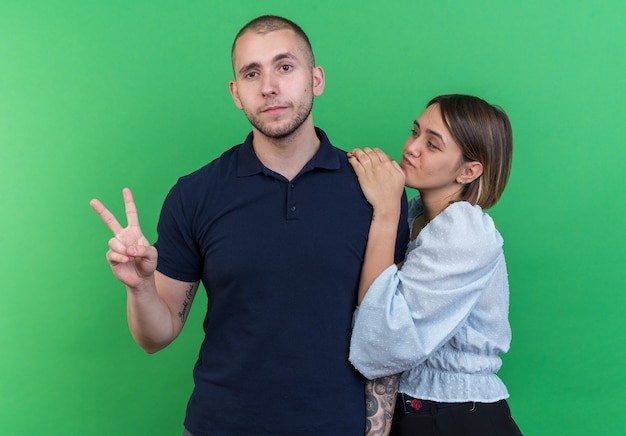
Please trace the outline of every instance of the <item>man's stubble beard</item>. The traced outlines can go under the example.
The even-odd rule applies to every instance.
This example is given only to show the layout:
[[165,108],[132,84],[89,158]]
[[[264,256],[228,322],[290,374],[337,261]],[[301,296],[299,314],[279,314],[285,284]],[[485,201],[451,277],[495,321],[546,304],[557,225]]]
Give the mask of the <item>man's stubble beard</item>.
[[289,136],[299,129],[302,124],[307,120],[312,111],[313,102],[313,98],[311,95],[311,99],[306,102],[299,105],[295,115],[286,126],[273,128],[263,122],[253,113],[244,108],[244,112],[252,126],[268,138],[277,139],[283,139]]

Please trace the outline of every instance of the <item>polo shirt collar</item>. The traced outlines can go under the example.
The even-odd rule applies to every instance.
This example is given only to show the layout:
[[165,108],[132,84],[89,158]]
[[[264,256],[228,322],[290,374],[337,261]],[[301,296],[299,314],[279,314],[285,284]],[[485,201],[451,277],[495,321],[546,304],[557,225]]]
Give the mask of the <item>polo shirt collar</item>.
[[[316,126],[315,130],[320,142],[320,146],[318,150],[311,160],[307,163],[301,172],[315,168],[331,170],[335,170],[340,168],[339,154],[333,152],[333,147],[324,131]],[[253,135],[251,132],[239,149],[237,165],[237,175],[242,177],[260,173],[264,173],[268,171],[260,161],[254,151],[252,144]]]

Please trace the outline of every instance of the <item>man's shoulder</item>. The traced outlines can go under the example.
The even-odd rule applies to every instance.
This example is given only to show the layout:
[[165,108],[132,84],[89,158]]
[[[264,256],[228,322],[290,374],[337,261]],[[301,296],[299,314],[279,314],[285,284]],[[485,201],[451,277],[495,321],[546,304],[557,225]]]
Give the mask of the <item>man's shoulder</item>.
[[226,168],[230,167],[232,163],[235,159],[237,154],[237,151],[241,145],[241,144],[232,147],[224,152],[219,156],[210,161],[201,167],[187,174],[180,177],[179,183],[197,183],[199,179],[208,178],[222,173]]

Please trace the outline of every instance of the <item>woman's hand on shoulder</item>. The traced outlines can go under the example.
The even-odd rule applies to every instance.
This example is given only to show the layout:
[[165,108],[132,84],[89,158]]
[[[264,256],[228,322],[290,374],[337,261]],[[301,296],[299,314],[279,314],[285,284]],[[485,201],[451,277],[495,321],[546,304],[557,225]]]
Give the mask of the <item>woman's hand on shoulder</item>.
[[378,148],[366,148],[362,149],[354,149],[348,153],[349,161],[355,171],[364,194],[369,203],[373,206],[375,213],[384,213],[390,208],[395,211],[399,206],[399,201],[404,191],[404,187],[405,179],[404,174],[398,163],[392,160],[388,155]]

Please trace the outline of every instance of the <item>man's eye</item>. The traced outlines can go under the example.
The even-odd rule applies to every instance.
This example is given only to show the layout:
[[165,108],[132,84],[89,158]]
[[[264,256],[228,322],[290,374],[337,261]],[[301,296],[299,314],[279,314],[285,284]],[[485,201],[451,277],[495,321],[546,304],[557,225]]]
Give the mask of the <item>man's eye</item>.
[[294,68],[290,65],[283,65],[282,67],[281,65],[281,70],[287,72],[285,71],[290,71]]
[[245,74],[245,77],[248,78],[253,78],[258,76],[258,73],[256,72],[249,72]]

